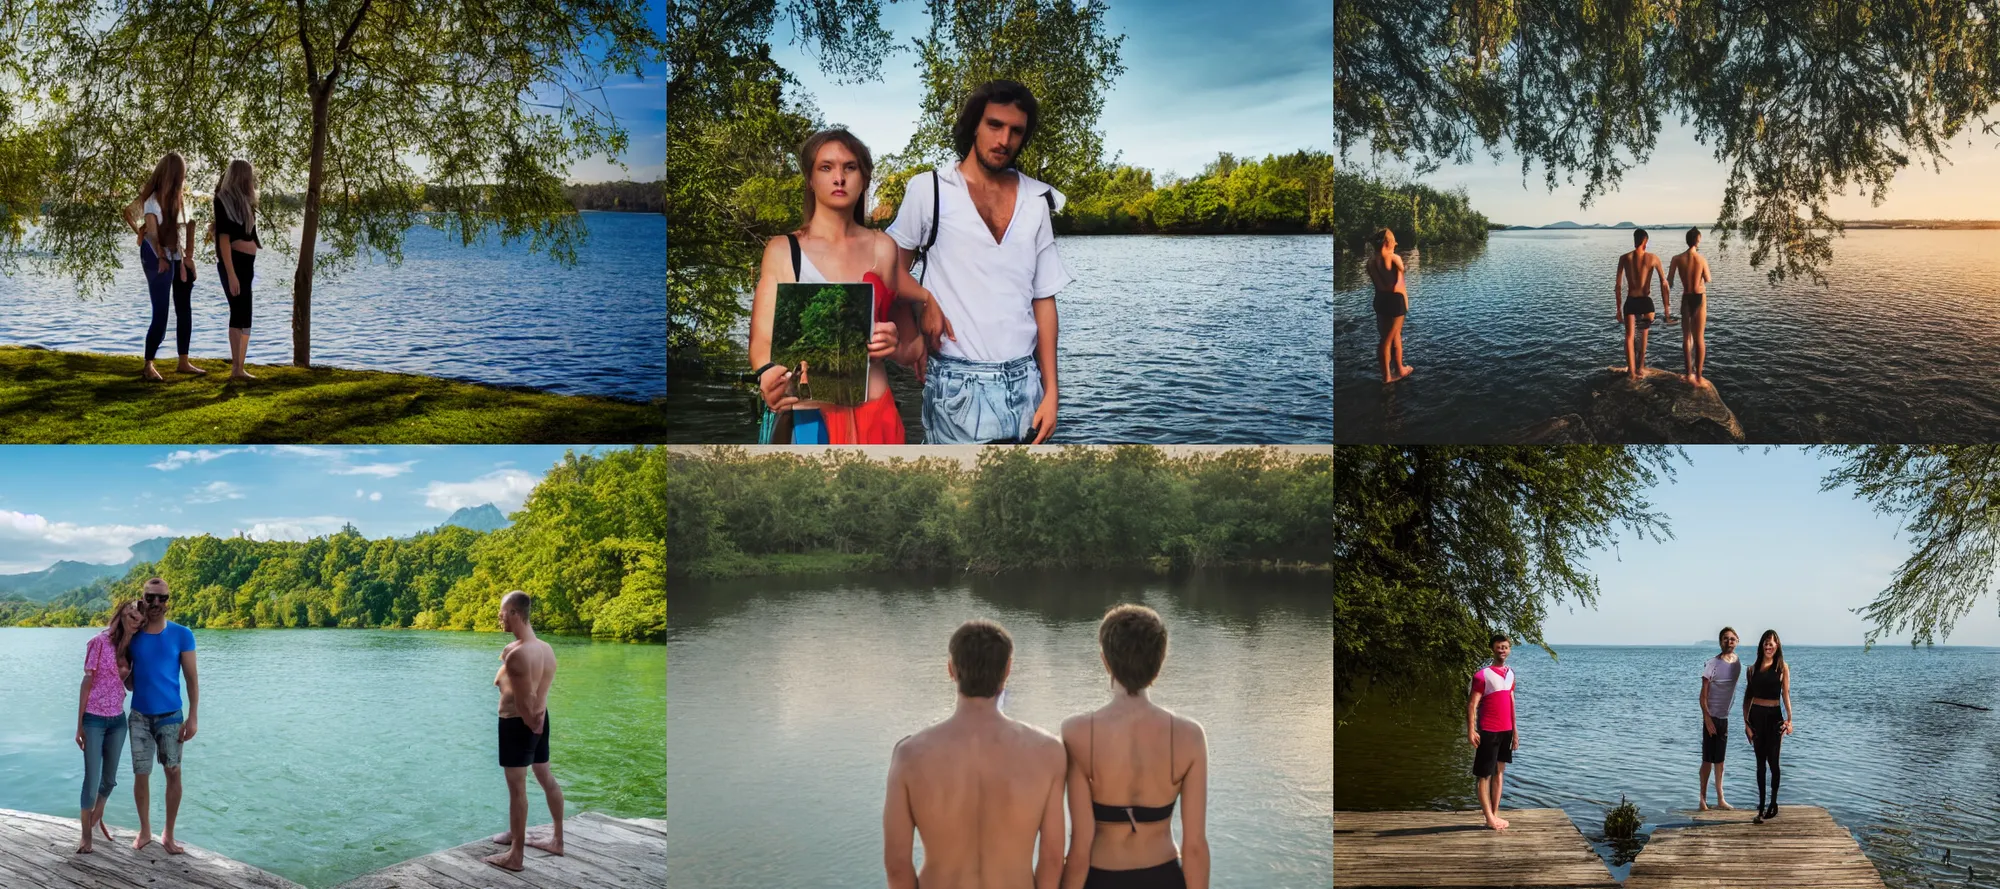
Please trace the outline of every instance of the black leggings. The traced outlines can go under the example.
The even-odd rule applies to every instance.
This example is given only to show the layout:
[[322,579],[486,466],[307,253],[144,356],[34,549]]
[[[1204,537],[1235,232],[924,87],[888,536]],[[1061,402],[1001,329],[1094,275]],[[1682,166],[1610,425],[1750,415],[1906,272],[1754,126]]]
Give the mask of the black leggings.
[[218,259],[218,278],[223,288],[230,310],[229,328],[249,330],[252,319],[252,285],[254,278],[255,255],[230,250],[228,256],[233,263],[239,287],[237,295],[228,295],[228,271],[222,264],[222,260]]
[[1766,769],[1769,773],[1769,806],[1776,806],[1780,776],[1780,751],[1782,738],[1783,710],[1777,706],[1751,705],[1747,722],[1753,733],[1752,741],[1756,759],[1760,810],[1766,808]]

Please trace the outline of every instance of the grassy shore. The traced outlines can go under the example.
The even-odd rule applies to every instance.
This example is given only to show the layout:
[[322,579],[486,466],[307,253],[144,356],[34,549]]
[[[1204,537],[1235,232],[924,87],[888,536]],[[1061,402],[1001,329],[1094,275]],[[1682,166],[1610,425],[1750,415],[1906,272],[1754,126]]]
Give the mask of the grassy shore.
[[167,381],[143,381],[139,357],[0,346],[0,442],[19,443],[620,443],[653,443],[665,440],[665,410],[660,406],[460,382],[418,375],[281,365],[251,365],[254,383],[229,383],[227,361],[196,360],[210,372],[204,376],[174,374],[172,357],[156,362]]

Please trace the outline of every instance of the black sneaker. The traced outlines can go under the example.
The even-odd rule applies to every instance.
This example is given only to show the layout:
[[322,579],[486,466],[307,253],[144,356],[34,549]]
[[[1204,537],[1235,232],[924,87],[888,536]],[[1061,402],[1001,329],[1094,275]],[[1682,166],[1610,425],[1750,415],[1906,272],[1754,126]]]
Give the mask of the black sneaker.
[[1775,819],[1778,815],[1778,806],[1774,803],[1762,814],[1765,820]]

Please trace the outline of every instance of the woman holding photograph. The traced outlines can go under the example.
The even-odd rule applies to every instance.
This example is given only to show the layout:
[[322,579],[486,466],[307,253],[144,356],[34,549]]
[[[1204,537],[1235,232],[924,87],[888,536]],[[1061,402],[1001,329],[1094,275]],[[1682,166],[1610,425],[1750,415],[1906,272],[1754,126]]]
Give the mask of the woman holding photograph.
[[131,664],[127,646],[144,622],[137,602],[127,602],[113,609],[107,628],[87,642],[84,675],[80,691],[76,741],[86,760],[81,799],[82,836],[77,853],[92,853],[93,826],[108,840],[113,838],[102,822],[105,804],[116,785],[116,773],[127,734],[126,693],[131,681]]
[[231,354],[231,380],[255,380],[244,367],[252,316],[251,298],[255,260],[260,245],[256,226],[257,186],[254,169],[249,161],[240,158],[231,161],[217,186],[213,200],[214,240],[217,248],[218,272],[230,310],[228,336]]
[[186,162],[180,154],[171,151],[160,160],[136,199],[122,211],[122,218],[138,238],[142,269],[145,275],[151,304],[151,317],[145,341],[145,361],[141,377],[155,382],[164,379],[154,366],[157,351],[164,339],[170,294],[177,317],[178,372],[199,375],[207,372],[189,361],[191,333],[191,295],[195,277],[191,260],[194,247],[194,228],[187,216],[185,205]]
[[[1065,889],[1208,889],[1210,860],[1206,834],[1206,739],[1202,725],[1151,703],[1146,690],[1158,676],[1167,652],[1167,631],[1160,616],[1148,607],[1127,604],[1114,607],[1099,624],[1100,659],[1113,681],[1112,700],[1100,709],[1065,720],[1061,729],[1068,762],[1067,796],[1072,829],[1061,885]],[[1177,799],[1181,806],[1182,847],[1176,850],[1170,825]]]
[[[920,369],[926,356],[924,337],[920,336],[912,305],[924,306],[928,337],[949,335],[948,327],[929,292],[897,265],[895,241],[866,225],[866,195],[872,182],[873,158],[864,143],[843,128],[815,133],[800,149],[799,160],[804,176],[803,224],[799,231],[768,241],[753,299],[748,350],[759,389],[768,411],[760,440],[808,444],[904,444],[904,428],[880,358]],[[808,367],[797,372],[771,360],[778,284],[858,282],[873,285],[876,321],[868,346],[870,399],[860,406],[843,406],[799,399],[796,385],[811,380]]]

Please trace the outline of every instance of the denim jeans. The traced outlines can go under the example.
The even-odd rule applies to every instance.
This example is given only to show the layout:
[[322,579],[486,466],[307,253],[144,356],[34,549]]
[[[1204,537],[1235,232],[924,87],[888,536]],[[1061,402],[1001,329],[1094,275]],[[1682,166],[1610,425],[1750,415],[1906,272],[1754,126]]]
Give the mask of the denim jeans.
[[1044,395],[1038,364],[1032,355],[1003,362],[979,362],[939,355],[928,360],[922,411],[926,444],[1024,443],[1031,440],[1033,416]]
[[85,769],[79,811],[93,809],[98,800],[109,797],[116,785],[116,775],[128,728],[126,715],[108,716],[86,713],[83,719]]
[[158,261],[150,243],[141,242],[141,264],[147,283],[152,312],[145,342],[145,358],[153,361],[165,335],[170,297],[177,316],[176,341],[179,356],[185,357],[188,353],[191,339],[191,297],[193,282],[180,280],[181,260],[169,260],[167,271],[158,272]]
[[132,764],[135,775],[150,775],[155,760],[166,769],[177,769],[181,766],[182,746],[179,736],[183,715],[180,709],[166,714],[147,715],[134,710],[130,712],[129,731],[132,747]]

